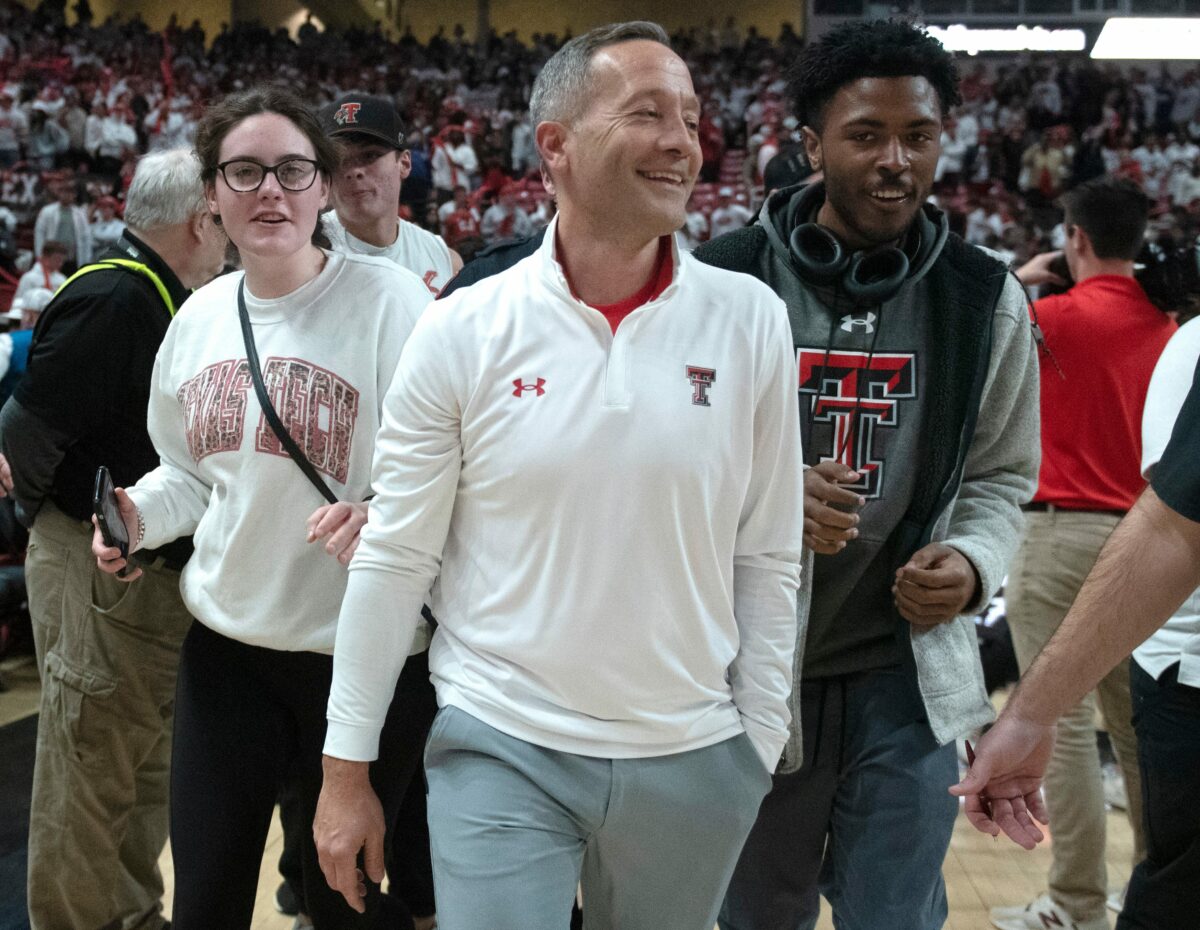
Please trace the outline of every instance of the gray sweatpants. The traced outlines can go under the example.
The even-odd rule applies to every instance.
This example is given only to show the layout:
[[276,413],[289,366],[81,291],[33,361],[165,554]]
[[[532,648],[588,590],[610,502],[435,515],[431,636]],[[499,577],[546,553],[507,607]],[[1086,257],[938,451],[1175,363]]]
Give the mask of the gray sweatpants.
[[594,758],[547,749],[504,734],[454,707],[445,707],[435,719],[426,749],[429,820],[439,927],[445,930],[561,930],[567,926],[577,883],[582,882],[586,930],[711,930],[735,862],[772,780],[745,734],[702,749],[661,757],[629,759]]

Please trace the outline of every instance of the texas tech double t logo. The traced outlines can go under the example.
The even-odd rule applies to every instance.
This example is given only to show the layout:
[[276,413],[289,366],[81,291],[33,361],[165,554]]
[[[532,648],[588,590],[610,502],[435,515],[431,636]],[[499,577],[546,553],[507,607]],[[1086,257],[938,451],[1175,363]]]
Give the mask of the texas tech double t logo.
[[878,498],[883,491],[884,463],[877,447],[876,427],[894,428],[899,425],[898,401],[916,398],[916,356],[912,353],[869,353],[857,351],[830,351],[800,348],[798,352],[799,388],[802,399],[801,420],[832,425],[832,441],[819,450],[819,461],[835,460],[860,473],[862,480],[856,487],[866,498]]
[[692,404],[707,407],[711,406],[709,398],[709,389],[716,379],[716,371],[712,369],[688,365],[686,369],[687,377],[693,386]]

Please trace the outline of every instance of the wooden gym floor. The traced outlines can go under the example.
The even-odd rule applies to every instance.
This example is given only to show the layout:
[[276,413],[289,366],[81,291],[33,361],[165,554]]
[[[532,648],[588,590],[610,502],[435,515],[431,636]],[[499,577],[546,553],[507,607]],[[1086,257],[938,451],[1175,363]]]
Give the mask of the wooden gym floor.
[[[990,907],[1027,903],[1044,890],[1052,837],[1030,854],[1004,839],[996,840],[977,832],[961,816],[956,823],[951,845],[944,866],[950,909],[946,930],[987,930],[991,927],[987,915]],[[256,930],[290,930],[293,921],[274,910],[274,891],[280,881],[275,867],[281,850],[282,836],[277,815],[272,824],[260,874],[258,899],[252,927]],[[0,695],[0,726],[37,711],[38,680],[31,660],[23,660],[0,667],[10,691]],[[1126,882],[1131,867],[1132,835],[1123,811],[1109,812],[1107,856],[1110,888],[1119,888]],[[167,913],[174,884],[169,845],[160,861],[166,883]],[[824,906],[818,930],[833,930],[828,908]]]

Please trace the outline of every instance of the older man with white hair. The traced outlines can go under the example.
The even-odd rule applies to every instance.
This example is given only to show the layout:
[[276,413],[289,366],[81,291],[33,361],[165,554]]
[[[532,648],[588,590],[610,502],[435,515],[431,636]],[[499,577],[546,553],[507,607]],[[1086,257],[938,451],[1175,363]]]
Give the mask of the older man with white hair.
[[127,195],[126,230],[113,248],[69,278],[41,315],[25,373],[0,415],[0,448],[11,467],[19,517],[32,528],[26,570],[35,645],[42,683],[28,850],[28,896],[31,930],[92,927],[157,930],[165,926],[157,861],[166,839],[172,713],[179,648],[191,620],[179,594],[179,572],[190,553],[190,540],[137,555],[145,578],[132,587],[99,570],[91,554],[93,485],[98,466],[107,465],[117,486],[129,486],[160,461],[147,433],[146,413],[156,352],[178,307],[193,289],[221,272],[226,240],[206,209],[198,162],[190,152],[177,150],[146,156],[138,166]]

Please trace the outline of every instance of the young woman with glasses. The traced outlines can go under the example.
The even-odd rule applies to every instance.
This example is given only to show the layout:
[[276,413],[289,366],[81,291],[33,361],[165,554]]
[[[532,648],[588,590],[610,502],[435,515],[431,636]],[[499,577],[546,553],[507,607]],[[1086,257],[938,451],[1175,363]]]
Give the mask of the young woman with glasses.
[[[171,797],[175,930],[249,928],[265,841],[278,789],[295,793],[310,824],[321,784],[321,758],[336,619],[370,491],[370,467],[382,400],[409,332],[431,296],[418,277],[389,263],[327,251],[314,243],[338,153],[304,105],[287,90],[262,88],[230,97],[209,109],[195,137],[208,203],[239,253],[244,272],[224,276],[195,292],[176,317],[157,357],[148,426],[163,464],[118,498],[133,550],[194,533],[195,553],[182,574],[182,595],[196,619],[182,649],[176,709]],[[397,690],[373,780],[397,806],[420,753],[421,739],[412,735],[426,711],[412,706],[428,673],[415,658]],[[304,911],[317,929],[401,927],[372,883],[364,914],[354,912],[323,880],[311,836],[303,831]],[[321,495],[273,429],[257,396],[242,316],[256,346],[263,387],[287,432],[338,503],[323,504]],[[126,562],[97,535],[94,547],[102,568],[115,572]]]

